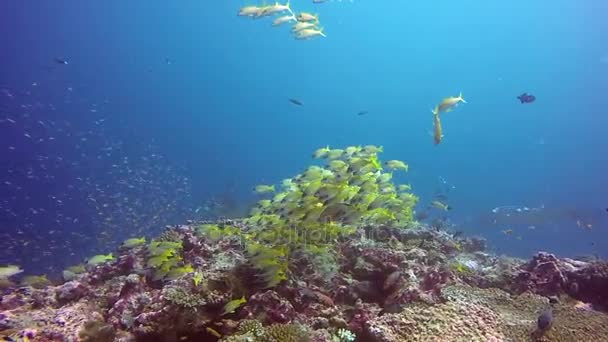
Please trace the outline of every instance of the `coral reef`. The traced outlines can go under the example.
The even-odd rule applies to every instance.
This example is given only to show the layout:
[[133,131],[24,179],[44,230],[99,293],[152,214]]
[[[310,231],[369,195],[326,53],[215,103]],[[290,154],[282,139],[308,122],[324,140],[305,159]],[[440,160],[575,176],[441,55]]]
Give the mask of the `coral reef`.
[[508,289],[512,292],[517,293],[528,291],[546,296],[556,296],[567,294],[576,299],[594,304],[601,308],[608,308],[608,264],[604,261],[587,262],[568,258],[558,258],[552,254],[540,251],[533,259],[522,265],[516,272]]
[[[449,234],[422,226],[407,229],[367,225],[336,244],[336,272],[329,280],[296,269],[292,277],[270,290],[256,284],[256,269],[247,262],[247,251],[235,243],[234,236],[222,234],[212,239],[200,233],[198,225],[185,225],[173,228],[184,242],[179,254],[185,264],[192,264],[193,270],[174,279],[153,280],[156,270],[147,266],[150,255],[146,247],[123,250],[114,261],[98,265],[79,275],[73,280],[57,286],[49,285],[42,289],[27,287],[12,288],[2,296],[0,304],[0,331],[7,336],[31,335],[33,341],[93,340],[93,335],[106,340],[130,341],[160,339],[246,341],[270,341],[273,336],[290,336],[280,341],[423,341],[450,337],[452,341],[475,340],[525,340],[533,335],[539,314],[552,304],[554,321],[538,340],[552,341],[600,340],[607,336],[608,316],[570,297],[598,304],[605,303],[605,264],[598,262],[588,263],[542,254],[527,262],[493,256],[479,251],[471,253],[453,247],[468,243],[466,238],[456,239]],[[225,314],[225,306],[244,295],[246,301]],[[232,226],[246,233],[249,226],[243,222],[232,222]],[[296,333],[306,330],[308,340]],[[546,296],[561,295],[559,299],[551,298],[553,305]],[[293,264],[304,269],[309,266]]]
[[550,304],[546,298],[535,295],[525,295],[513,297],[499,289],[478,289],[467,286],[456,285],[446,287],[441,291],[447,302],[435,305],[417,304],[408,306],[400,313],[383,315],[366,323],[366,338],[370,341],[380,341],[384,342],[399,341],[528,341],[532,340],[553,341],[594,341],[605,340],[608,335],[608,316],[602,313],[589,311],[582,314],[570,303],[557,304],[554,308],[555,319],[552,326],[540,336],[535,336],[537,316]]
[[[608,306],[608,264],[567,259],[541,252],[529,261],[496,256],[486,252],[485,240],[458,236],[417,223],[411,218],[415,196],[406,191],[397,191],[377,159],[380,148],[369,146],[338,150],[320,149],[314,154],[327,160],[325,168],[313,167],[283,183],[284,189],[271,200],[262,199],[249,218],[238,220],[194,223],[170,227],[158,238],[147,243],[141,238],[128,239],[115,254],[97,257],[87,265],[68,268],[66,283],[55,285],[40,277],[30,277],[19,287],[8,281],[0,303],[0,335],[37,341],[277,341],[341,342],[364,341],[526,341],[532,338],[543,341],[608,341],[608,316],[594,309]],[[539,315],[550,308],[551,316],[544,316],[541,332],[537,331]],[[270,192],[275,186],[264,186],[257,189]],[[404,165],[393,161],[402,170]]]

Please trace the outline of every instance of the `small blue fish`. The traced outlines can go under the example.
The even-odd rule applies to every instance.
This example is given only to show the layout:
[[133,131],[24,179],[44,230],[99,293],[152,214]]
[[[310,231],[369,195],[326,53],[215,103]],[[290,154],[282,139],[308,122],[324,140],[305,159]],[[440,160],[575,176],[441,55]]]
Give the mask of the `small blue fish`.
[[54,58],[54,61],[59,64],[62,64],[67,65],[68,63],[68,61],[64,59],[56,58]]
[[299,106],[303,106],[303,103],[300,101],[296,99],[290,98],[289,101],[294,104]]

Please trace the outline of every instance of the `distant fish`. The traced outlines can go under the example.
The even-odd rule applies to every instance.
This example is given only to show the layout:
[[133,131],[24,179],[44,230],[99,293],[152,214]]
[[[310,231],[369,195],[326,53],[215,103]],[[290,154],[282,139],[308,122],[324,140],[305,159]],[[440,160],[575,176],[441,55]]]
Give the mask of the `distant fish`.
[[296,99],[290,98],[289,97],[289,101],[294,104],[299,106],[303,106],[303,103],[300,101]]
[[523,94],[517,97],[520,101],[520,103],[531,103],[535,101],[535,96],[530,94],[524,93]]
[[358,116],[362,116],[367,114],[370,112],[366,111],[361,111],[357,113]]
[[553,323],[554,318],[553,313],[551,308],[549,308],[545,310],[538,316],[537,321],[537,329],[534,334],[538,337],[542,336],[548,329],[550,329]]
[[445,211],[451,210],[452,208],[448,205],[444,203],[437,200],[435,200],[431,202],[431,206],[440,210]]
[[54,61],[58,64],[68,65],[68,61],[64,59],[56,58],[54,58]]

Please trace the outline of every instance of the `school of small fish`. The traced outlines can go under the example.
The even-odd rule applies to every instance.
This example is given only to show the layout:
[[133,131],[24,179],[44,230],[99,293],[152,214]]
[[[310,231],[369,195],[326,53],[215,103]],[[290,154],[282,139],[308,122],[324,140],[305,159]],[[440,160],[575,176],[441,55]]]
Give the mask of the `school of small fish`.
[[[254,6],[244,6],[239,10],[238,15],[255,19],[266,17],[274,17],[272,24],[274,28],[289,23],[293,23],[291,31],[295,38],[299,40],[307,40],[318,37],[326,37],[323,28],[319,26],[319,22],[318,15],[314,15],[308,12],[300,12],[296,14],[290,7],[290,1],[288,0],[284,5],[277,2],[270,5]],[[313,3],[321,3],[326,1],[314,0]]]
[[186,208],[191,207],[191,183],[183,167],[176,167],[163,156],[153,142],[134,143],[135,139],[120,134],[116,128],[121,126],[120,118],[107,116],[111,102],[104,99],[98,101],[87,99],[78,86],[66,86],[57,98],[50,98],[45,82],[35,82],[24,89],[0,89],[0,149],[4,150],[0,155],[0,248],[0,265],[17,264],[26,269],[53,272],[59,257],[67,262],[77,263],[95,252],[107,249],[107,245],[117,245],[126,238],[160,231],[164,225],[178,223],[192,216]]

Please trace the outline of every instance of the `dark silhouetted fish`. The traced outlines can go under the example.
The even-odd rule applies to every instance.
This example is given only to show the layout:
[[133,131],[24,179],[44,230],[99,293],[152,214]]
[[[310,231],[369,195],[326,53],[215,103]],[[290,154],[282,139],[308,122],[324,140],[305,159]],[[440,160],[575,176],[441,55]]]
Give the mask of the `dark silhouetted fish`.
[[68,63],[68,61],[64,59],[56,58],[54,58],[54,61],[59,64],[62,64],[67,65]]
[[553,313],[551,309],[550,308],[545,310],[539,315],[539,316],[537,320],[538,329],[542,331],[545,331],[550,328],[553,322]]
[[359,116],[360,116],[368,114],[368,111],[361,111],[356,114]]
[[531,333],[531,337],[536,341],[541,339],[544,334],[551,328],[554,319],[552,309],[548,308],[541,312],[537,319],[537,328]]
[[289,101],[294,104],[299,106],[303,106],[303,103],[300,101],[296,99],[290,98]]
[[530,94],[524,93],[523,94],[517,97],[520,101],[520,103],[531,103],[535,101],[535,96]]

